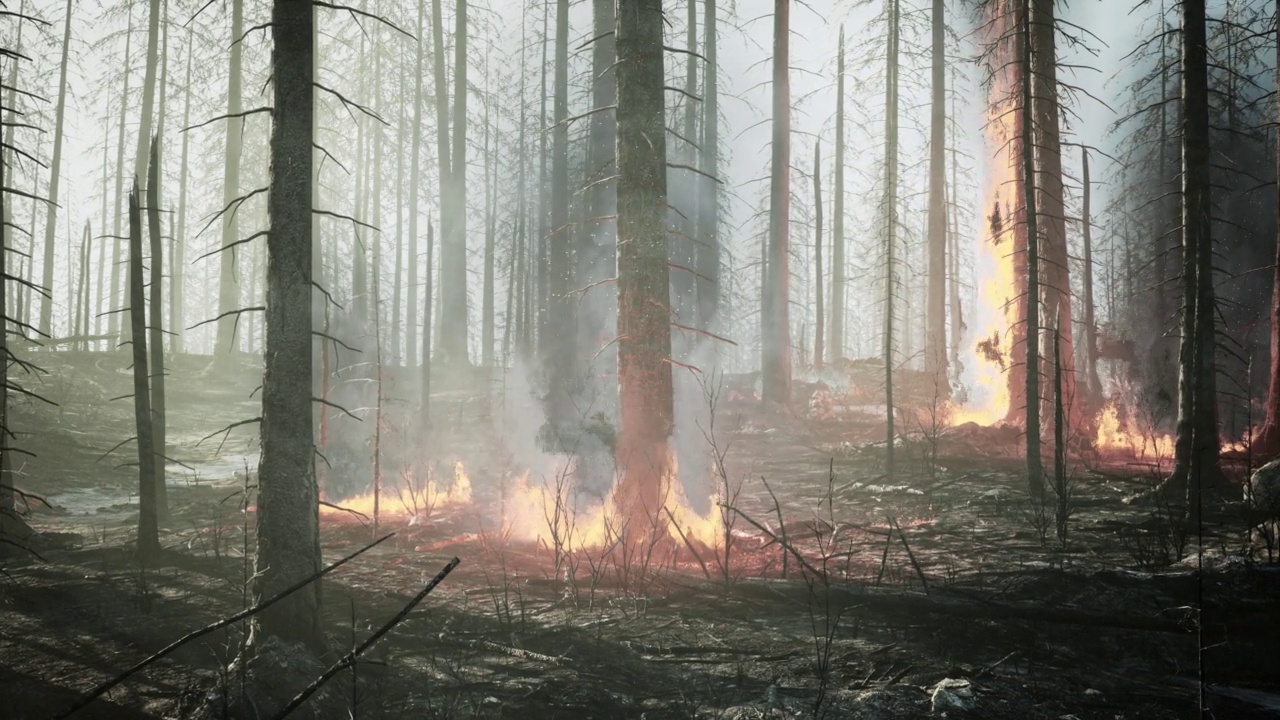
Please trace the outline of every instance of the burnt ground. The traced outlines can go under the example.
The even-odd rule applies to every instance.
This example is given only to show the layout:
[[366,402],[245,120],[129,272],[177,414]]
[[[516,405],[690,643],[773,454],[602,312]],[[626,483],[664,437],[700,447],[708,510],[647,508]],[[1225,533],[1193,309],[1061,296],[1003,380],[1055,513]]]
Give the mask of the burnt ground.
[[[918,422],[895,452],[898,467],[890,480],[875,414],[825,419],[760,414],[758,403],[729,394],[718,409],[716,443],[725,450],[733,532],[727,564],[722,547],[659,545],[644,553],[598,550],[558,555],[553,543],[519,543],[498,530],[506,454],[492,451],[492,412],[486,398],[445,390],[436,399],[439,445],[464,462],[473,481],[473,502],[436,508],[428,517],[386,517],[377,532],[396,535],[327,577],[323,593],[333,661],[393,616],[453,556],[462,564],[351,670],[342,671],[296,716],[376,718],[914,718],[1196,718],[1201,699],[1217,718],[1276,717],[1280,712],[1280,570],[1234,512],[1215,507],[1201,527],[1184,532],[1167,509],[1122,503],[1160,477],[1158,462],[1084,450],[1072,456],[1070,513],[1064,542],[1057,537],[1053,507],[1030,500],[1015,431],[968,426],[934,433]],[[246,607],[254,512],[245,508],[243,473],[256,453],[249,427],[197,444],[203,436],[258,412],[253,368],[233,377],[208,375],[200,358],[180,358],[169,384],[172,453],[171,516],[162,528],[163,560],[142,568],[131,555],[137,488],[128,448],[102,456],[132,433],[129,401],[103,402],[129,391],[123,358],[67,353],[40,358],[51,374],[37,389],[60,406],[20,403],[12,421],[35,456],[20,468],[19,487],[47,498],[52,509],[32,501],[39,557],[11,555],[0,562],[0,717],[51,718],[92,688],[182,636]],[[228,664],[236,656],[244,628],[238,624],[205,636],[130,678],[74,718],[218,717],[241,685]],[[364,518],[338,513],[322,518],[324,559],[329,563],[367,544],[375,533]],[[300,691],[321,668],[302,661],[278,685]],[[253,706],[246,716],[273,717],[276,708]]]

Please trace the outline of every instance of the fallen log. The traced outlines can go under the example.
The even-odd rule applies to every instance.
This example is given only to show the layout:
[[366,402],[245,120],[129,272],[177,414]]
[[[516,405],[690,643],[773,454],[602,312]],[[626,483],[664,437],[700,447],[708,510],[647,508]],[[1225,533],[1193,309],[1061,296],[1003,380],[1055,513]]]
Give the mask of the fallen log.
[[[888,617],[935,615],[968,619],[1009,619],[1071,625],[1178,634],[1194,633],[1197,629],[1194,609],[1187,607],[1170,608],[1155,616],[1131,615],[1096,611],[1068,606],[1047,606],[1021,602],[995,601],[950,589],[927,594],[861,585],[822,586],[786,581],[752,579],[736,583],[729,591],[730,597],[761,602],[785,602],[808,606],[811,601],[821,602],[829,610],[859,609],[867,613]],[[722,585],[707,585],[705,592],[723,596],[725,591]]]

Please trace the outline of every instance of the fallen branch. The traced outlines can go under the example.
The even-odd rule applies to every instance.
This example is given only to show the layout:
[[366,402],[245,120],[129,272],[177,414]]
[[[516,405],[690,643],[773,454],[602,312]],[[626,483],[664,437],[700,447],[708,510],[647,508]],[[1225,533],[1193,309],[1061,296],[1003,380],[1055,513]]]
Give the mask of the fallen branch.
[[106,682],[97,686],[67,710],[54,716],[53,720],[62,720],[83,708],[134,674],[166,656],[191,641],[256,614],[322,577],[393,536],[396,533],[391,533],[376,540],[290,587],[269,599],[186,635]]
[[333,676],[342,670],[351,667],[359,656],[365,652],[383,636],[402,621],[461,561],[455,556],[418,594],[414,596],[400,612],[376,631],[360,645],[327,669],[306,688],[292,699],[282,710],[272,716],[272,720],[281,720],[302,704]]

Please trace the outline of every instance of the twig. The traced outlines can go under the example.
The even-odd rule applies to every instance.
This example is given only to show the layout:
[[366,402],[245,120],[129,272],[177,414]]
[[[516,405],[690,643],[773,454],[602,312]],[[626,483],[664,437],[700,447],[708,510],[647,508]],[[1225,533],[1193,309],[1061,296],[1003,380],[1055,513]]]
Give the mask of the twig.
[[461,561],[455,556],[418,594],[414,596],[400,612],[376,631],[362,643],[326,670],[306,688],[292,699],[289,704],[273,716],[271,720],[281,720],[302,704],[335,674],[353,665],[358,657],[366,651],[384,635],[406,618],[409,614]]
[[193,640],[235,623],[267,608],[395,535],[391,533],[378,539],[279,593],[268,600],[241,611],[186,635],[108,681],[98,686],[85,695],[66,711],[54,716],[53,720],[62,720],[83,708],[134,674]]

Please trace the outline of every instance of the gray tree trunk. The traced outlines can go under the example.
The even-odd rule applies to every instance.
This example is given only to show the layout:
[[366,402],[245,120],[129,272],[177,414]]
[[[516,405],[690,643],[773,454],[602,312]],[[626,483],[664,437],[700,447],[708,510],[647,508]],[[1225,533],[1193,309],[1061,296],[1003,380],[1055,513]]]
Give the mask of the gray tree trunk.
[[837,61],[835,151],[835,157],[832,220],[831,298],[828,312],[829,324],[827,343],[828,360],[833,362],[844,357],[846,342],[845,297],[846,299],[844,216],[845,113],[844,106],[845,84],[845,54],[844,29],[842,25],[840,32],[839,48]]
[[[225,250],[238,240],[238,212],[227,211],[221,218],[221,244],[224,249],[220,254],[218,289],[218,314],[222,317],[218,320],[214,352],[214,363],[225,362],[235,350],[234,334],[238,318],[232,313],[240,303],[240,286],[237,270],[236,249]],[[224,209],[240,195],[240,166],[243,137],[243,119],[236,117],[226,119],[222,201]],[[227,114],[232,115],[242,112],[242,43],[238,42],[243,30],[243,0],[231,0],[232,18],[228,78]]]
[[165,459],[167,455],[163,313],[163,242],[159,194],[160,180],[161,146],[158,135],[152,138],[146,194],[148,225],[150,240],[150,312],[149,319],[151,412],[152,450],[155,456],[155,505],[157,516],[162,520],[168,517],[167,492],[165,480]]
[[[274,42],[270,188],[268,192],[269,233],[267,237],[266,343],[258,498],[255,596],[266,599],[320,570],[321,558],[318,527],[318,492],[314,471],[311,328],[313,129],[313,37],[314,7],[308,0],[274,0],[271,31]],[[274,636],[322,652],[325,644],[319,618],[320,582],[313,582],[259,614],[252,633]]]
[[150,403],[145,312],[146,308],[142,250],[142,222],[136,183],[129,197],[129,228],[130,250],[129,260],[131,333],[136,441],[139,465],[139,506],[140,510],[137,549],[140,558],[145,561],[154,559],[159,554],[157,497],[155,464],[156,460]]
[[789,20],[790,0],[775,0],[774,25],[771,185],[767,275],[762,318],[762,396],[766,403],[789,405],[791,400],[791,344],[789,304],[790,137],[789,42]]
[[930,141],[927,227],[927,282],[925,310],[926,326],[925,359],[927,373],[931,376],[935,389],[944,398],[950,394],[947,372],[946,299],[946,233],[945,182],[946,108],[945,83],[945,0],[933,0],[931,26],[932,36]]
[[[47,336],[52,336],[52,297],[55,251],[55,231],[59,192],[60,170],[63,142],[68,62],[71,30],[72,0],[67,0],[64,22],[64,30],[52,155],[46,207],[45,229],[41,286],[47,293],[41,296],[38,330]],[[75,334],[74,329],[69,334]]]

